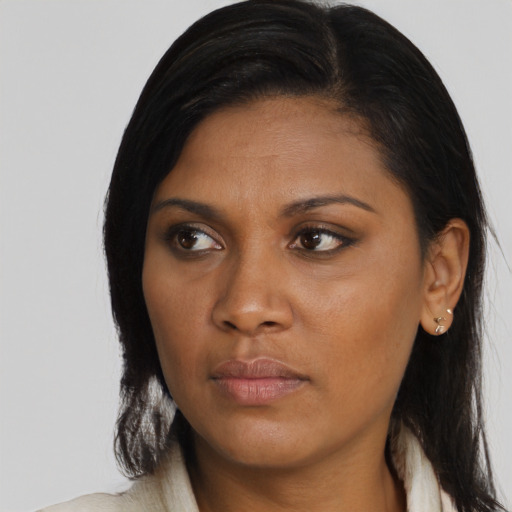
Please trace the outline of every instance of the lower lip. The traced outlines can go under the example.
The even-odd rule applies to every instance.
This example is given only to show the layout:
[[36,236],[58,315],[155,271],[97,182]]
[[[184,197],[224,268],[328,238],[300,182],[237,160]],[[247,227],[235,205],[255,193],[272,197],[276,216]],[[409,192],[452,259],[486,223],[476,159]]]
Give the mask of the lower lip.
[[305,381],[300,379],[272,377],[262,378],[251,378],[223,377],[214,379],[214,381],[222,393],[232,399],[238,404],[249,406],[264,405],[290,394],[296,391],[302,387]]

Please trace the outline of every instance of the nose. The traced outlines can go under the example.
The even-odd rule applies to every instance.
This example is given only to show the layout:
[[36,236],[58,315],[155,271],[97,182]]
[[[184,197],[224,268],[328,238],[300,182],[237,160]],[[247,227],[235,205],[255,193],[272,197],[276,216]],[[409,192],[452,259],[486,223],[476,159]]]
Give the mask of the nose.
[[247,336],[254,336],[264,333],[275,333],[290,328],[293,321],[293,310],[287,293],[289,280],[278,262],[267,257],[244,257],[228,266],[222,276],[224,284],[212,312],[213,323],[223,330],[241,333]]

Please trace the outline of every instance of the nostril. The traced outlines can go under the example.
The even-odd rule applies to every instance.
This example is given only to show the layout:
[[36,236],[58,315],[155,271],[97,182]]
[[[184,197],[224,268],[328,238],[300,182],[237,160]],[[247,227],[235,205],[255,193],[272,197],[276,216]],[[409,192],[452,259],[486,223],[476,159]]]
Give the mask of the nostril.
[[233,330],[237,330],[237,329],[236,325],[229,321],[225,321],[224,323],[229,329]]
[[[234,323],[228,320],[224,321],[224,325],[230,330],[240,330],[240,327],[238,326]],[[265,321],[260,324],[259,325],[260,329],[262,327],[270,327],[272,328],[278,325],[278,323],[273,321]]]

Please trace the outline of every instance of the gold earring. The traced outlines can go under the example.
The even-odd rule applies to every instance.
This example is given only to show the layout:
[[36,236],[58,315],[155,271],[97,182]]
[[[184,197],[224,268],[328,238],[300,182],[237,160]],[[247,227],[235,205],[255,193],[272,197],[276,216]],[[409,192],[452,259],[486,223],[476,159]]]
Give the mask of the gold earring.
[[[437,326],[435,330],[435,334],[438,335],[443,333],[446,328],[445,326],[441,325],[441,321],[442,322],[446,320],[446,318],[441,316],[439,317],[434,317],[433,319]],[[449,315],[453,315],[453,310],[449,308],[445,310]]]
[[437,335],[442,334],[445,328],[442,324],[441,326],[441,322],[446,320],[446,318],[442,317],[434,317],[434,321],[437,325],[438,324],[435,330],[435,334]]

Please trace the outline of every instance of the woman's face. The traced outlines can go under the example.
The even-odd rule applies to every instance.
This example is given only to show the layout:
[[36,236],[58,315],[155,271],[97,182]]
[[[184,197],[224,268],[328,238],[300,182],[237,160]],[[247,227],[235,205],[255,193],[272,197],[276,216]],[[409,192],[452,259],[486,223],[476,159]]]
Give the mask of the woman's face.
[[407,194],[386,173],[377,152],[356,122],[334,111],[333,105],[314,98],[273,98],[219,111],[202,122],[191,135],[175,167],[156,190],[149,219],[143,273],[143,287],[163,372],[172,396],[196,433],[197,447],[232,461],[260,467],[293,467],[350,453],[385,437],[392,408],[408,360],[424,303],[424,271],[411,202]]

